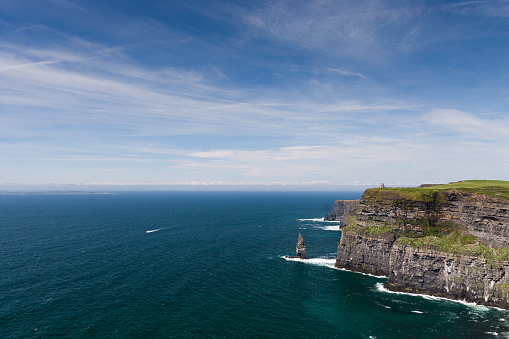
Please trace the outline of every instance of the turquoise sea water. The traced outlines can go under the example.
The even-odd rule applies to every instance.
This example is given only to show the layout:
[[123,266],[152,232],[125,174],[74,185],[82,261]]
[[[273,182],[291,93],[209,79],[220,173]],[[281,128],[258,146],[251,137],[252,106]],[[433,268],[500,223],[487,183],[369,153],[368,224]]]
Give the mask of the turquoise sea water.
[[[167,338],[258,338],[262,337],[285,338],[498,338],[509,335],[509,312],[496,309],[416,296],[388,293],[381,288],[384,279],[333,269],[336,245],[341,236],[335,224],[303,219],[317,219],[332,211],[334,199],[357,199],[361,193],[190,192],[124,192],[108,195],[0,195],[0,338],[51,338],[58,337],[89,338]],[[306,263],[283,260],[283,255],[294,255],[298,233],[303,233],[309,259]]]

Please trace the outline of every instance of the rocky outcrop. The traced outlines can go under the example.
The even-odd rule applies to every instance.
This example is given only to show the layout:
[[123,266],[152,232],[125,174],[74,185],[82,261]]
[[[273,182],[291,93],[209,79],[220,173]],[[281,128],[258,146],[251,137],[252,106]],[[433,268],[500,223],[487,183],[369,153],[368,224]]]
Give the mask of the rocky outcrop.
[[[391,290],[427,294],[469,301],[487,305],[509,308],[509,199],[458,189],[421,190],[389,189],[370,189],[365,191],[361,199],[355,202],[355,208],[340,215],[349,224],[342,228],[342,238],[338,244],[336,266],[354,271],[387,276],[386,287]],[[336,202],[335,211],[346,211],[345,204]]]
[[301,259],[305,259],[305,250],[306,250],[303,239],[303,236],[300,234],[299,233],[298,240],[296,247],[296,257]]
[[358,206],[359,200],[336,200],[334,206],[333,211],[329,214],[325,215],[324,220],[329,221],[340,221],[341,225],[340,227],[347,225],[346,216],[350,214],[354,214]]

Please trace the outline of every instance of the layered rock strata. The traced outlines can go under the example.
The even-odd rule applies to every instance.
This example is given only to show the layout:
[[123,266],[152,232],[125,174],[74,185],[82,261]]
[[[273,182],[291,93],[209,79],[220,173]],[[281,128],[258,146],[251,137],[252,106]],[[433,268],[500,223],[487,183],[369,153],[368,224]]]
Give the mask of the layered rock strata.
[[399,189],[370,189],[365,191],[361,199],[357,201],[335,202],[334,220],[343,220],[348,225],[343,227],[341,240],[338,244],[336,266],[354,271],[387,276],[386,287],[391,290],[427,294],[468,301],[487,305],[509,308],[509,200],[500,197],[457,189],[418,191]]
[[341,226],[345,226],[347,222],[346,220],[346,216],[356,211],[359,200],[336,200],[334,206],[333,211],[329,214],[325,215],[324,220],[329,221],[340,221]]
[[490,260],[476,256],[460,255],[434,250],[413,247],[408,245],[404,246],[394,245],[391,250],[389,276],[384,286],[391,290],[431,295],[472,302],[509,309],[509,262]]

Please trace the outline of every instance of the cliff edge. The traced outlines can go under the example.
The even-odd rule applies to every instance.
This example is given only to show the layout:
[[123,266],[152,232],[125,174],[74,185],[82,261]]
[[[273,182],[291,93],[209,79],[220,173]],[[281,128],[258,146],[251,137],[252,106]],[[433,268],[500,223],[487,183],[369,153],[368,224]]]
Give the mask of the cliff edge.
[[[345,220],[341,240],[338,244],[336,266],[358,272],[387,276],[386,287],[391,290],[433,295],[505,308],[509,308],[509,181],[485,181],[471,180],[443,185],[430,185],[412,188],[391,188],[367,189],[359,201],[345,203],[349,206],[356,205],[354,210],[343,209],[343,214],[334,216],[335,220]],[[335,209],[343,204],[336,202]]]
[[324,220],[327,221],[340,221],[341,227],[347,225],[346,217],[356,211],[359,201],[360,200],[335,200],[333,211],[329,214],[325,215]]

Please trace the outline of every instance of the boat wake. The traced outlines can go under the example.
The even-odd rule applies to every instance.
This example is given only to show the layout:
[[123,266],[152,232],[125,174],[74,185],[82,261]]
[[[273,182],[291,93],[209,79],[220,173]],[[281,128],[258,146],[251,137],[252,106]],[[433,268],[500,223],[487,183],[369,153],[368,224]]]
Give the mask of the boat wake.
[[162,230],[160,229],[154,229],[152,230],[147,230],[146,233],[151,233],[156,232]]

